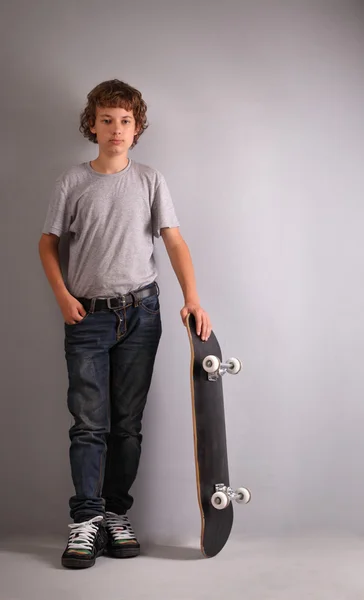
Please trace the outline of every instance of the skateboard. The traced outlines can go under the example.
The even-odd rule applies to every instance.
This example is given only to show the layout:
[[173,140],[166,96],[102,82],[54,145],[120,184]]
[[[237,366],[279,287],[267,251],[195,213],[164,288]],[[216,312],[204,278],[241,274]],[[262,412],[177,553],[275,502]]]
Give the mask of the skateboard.
[[209,339],[204,343],[196,332],[196,323],[193,314],[188,314],[186,324],[190,343],[191,353],[190,375],[192,407],[194,448],[198,500],[201,516],[201,529],[200,546],[204,557],[215,557],[222,549],[228,540],[233,524],[233,510],[232,501],[245,504],[250,501],[251,495],[249,489],[241,487],[234,491],[230,488],[222,378],[225,373],[238,374],[242,367],[241,362],[234,357],[223,363],[220,346],[215,334],[211,332]]

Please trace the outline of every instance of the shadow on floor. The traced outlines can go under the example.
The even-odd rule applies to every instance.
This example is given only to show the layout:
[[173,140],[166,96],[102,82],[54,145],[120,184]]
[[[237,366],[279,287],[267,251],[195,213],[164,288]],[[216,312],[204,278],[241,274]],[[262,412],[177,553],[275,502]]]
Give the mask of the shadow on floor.
[[0,550],[9,553],[30,555],[51,566],[57,569],[63,569],[61,562],[61,558],[64,548],[60,545],[49,544],[42,542],[32,541],[26,540],[28,541],[8,541],[10,542],[2,541],[0,544]]
[[163,545],[146,545],[143,550],[143,555],[148,557],[164,559],[184,561],[185,560],[199,560],[204,558],[200,550],[196,548],[188,547],[169,546]]

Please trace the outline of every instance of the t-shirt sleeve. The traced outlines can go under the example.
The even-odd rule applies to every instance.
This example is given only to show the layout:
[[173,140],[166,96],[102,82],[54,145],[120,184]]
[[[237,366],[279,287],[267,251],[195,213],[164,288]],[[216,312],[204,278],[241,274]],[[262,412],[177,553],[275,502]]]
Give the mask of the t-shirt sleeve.
[[180,225],[176,215],[175,209],[172,200],[167,184],[163,176],[160,176],[159,184],[156,189],[152,205],[152,220],[153,234],[156,238],[160,238],[160,230],[163,228],[179,227]]
[[63,234],[68,232],[70,224],[70,212],[67,200],[67,194],[62,176],[57,179],[52,192],[44,225],[42,233],[53,233],[60,237]]

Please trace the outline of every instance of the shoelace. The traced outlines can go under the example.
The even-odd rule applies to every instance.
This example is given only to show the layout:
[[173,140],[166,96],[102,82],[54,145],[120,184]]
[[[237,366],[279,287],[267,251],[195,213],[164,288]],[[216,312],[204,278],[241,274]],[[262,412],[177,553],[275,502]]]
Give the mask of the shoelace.
[[94,539],[97,532],[99,528],[95,524],[103,520],[103,518],[101,515],[93,518],[87,521],[80,523],[68,524],[69,528],[71,528],[71,533],[69,534],[68,549],[83,549],[92,550]]
[[110,512],[106,512],[106,518],[107,526],[115,540],[119,540],[136,539],[134,532],[127,516],[125,515],[119,515],[115,513]]

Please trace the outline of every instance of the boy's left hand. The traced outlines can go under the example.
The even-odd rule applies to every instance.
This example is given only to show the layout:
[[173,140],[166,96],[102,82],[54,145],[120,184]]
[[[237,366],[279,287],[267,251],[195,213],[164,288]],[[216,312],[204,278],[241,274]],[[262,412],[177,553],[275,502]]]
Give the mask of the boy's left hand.
[[187,315],[190,313],[194,315],[196,322],[196,329],[197,335],[201,336],[202,341],[207,341],[210,336],[212,328],[211,322],[209,316],[205,310],[198,304],[190,303],[186,303],[180,312],[183,323],[186,327],[186,323]]

